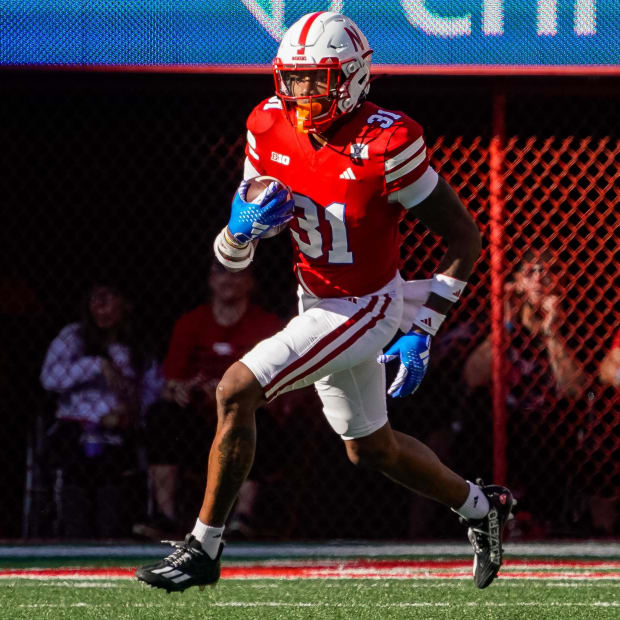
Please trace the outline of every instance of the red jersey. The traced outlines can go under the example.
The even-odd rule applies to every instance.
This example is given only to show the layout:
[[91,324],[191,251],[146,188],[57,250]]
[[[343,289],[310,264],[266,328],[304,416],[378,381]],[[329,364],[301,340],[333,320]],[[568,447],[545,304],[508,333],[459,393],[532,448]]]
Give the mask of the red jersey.
[[384,110],[367,101],[331,134],[330,142],[321,148],[315,149],[308,135],[297,132],[285,116],[279,98],[273,97],[258,104],[247,120],[248,134],[246,152],[249,161],[258,172],[278,178],[292,189],[295,200],[295,216],[290,224],[294,253],[294,269],[301,286],[318,297],[362,296],[381,288],[393,278],[399,266],[401,239],[398,224],[404,213],[404,207],[388,200],[391,193],[415,183],[430,167],[421,126],[401,112]]
[[614,339],[612,343],[611,349],[620,348],[620,328],[616,333]]
[[200,372],[207,378],[220,378],[228,367],[251,349],[258,342],[271,336],[283,327],[282,321],[276,316],[267,312],[256,306],[251,305],[243,316],[236,324],[224,327],[217,324],[213,316],[212,306],[204,304],[197,307],[179,318],[175,325],[163,369],[166,379],[188,380],[194,377]]

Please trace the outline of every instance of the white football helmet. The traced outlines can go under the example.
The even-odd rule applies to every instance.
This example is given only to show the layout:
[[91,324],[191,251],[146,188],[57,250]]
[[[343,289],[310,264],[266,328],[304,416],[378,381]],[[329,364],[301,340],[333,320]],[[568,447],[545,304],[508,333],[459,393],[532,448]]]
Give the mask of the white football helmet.
[[284,35],[273,63],[274,76],[277,96],[282,100],[287,116],[300,132],[313,133],[323,131],[339,117],[356,109],[364,99],[369,89],[372,51],[365,36],[350,18],[337,13],[322,11],[305,15],[291,26]]

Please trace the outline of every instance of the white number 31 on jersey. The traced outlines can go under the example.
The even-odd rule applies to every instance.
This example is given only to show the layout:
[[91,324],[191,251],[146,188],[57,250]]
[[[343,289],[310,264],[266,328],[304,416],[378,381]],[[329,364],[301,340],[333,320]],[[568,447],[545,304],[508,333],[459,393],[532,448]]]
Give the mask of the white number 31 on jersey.
[[367,120],[367,124],[378,123],[381,128],[386,129],[390,127],[395,121],[401,118],[401,115],[392,112],[381,110],[377,110],[377,114],[372,114]]
[[345,204],[333,202],[324,209],[325,217],[331,228],[331,248],[325,248],[320,229],[320,223],[317,205],[309,198],[298,194],[294,194],[295,206],[304,209],[304,215],[296,217],[299,228],[306,232],[308,241],[303,241],[300,236],[295,230],[290,230],[301,252],[310,258],[319,259],[327,250],[328,256],[328,262],[334,264],[348,264],[353,263],[353,254],[348,249],[348,242],[345,218]]

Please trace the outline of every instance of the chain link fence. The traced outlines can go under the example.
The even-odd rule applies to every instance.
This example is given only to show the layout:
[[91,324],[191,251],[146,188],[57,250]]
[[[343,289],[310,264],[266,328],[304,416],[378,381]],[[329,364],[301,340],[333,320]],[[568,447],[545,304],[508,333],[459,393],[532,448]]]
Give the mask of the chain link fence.
[[[434,165],[459,194],[483,231],[483,252],[464,296],[434,341],[429,374],[415,397],[390,404],[392,426],[426,441],[450,465],[469,478],[493,479],[494,460],[505,465],[506,479],[520,500],[512,537],[618,535],[618,391],[599,382],[599,365],[619,327],[618,189],[620,138],[616,112],[619,100],[610,82],[589,83],[586,96],[583,81],[488,80],[383,76],[372,87],[373,100],[388,109],[403,110],[424,125]],[[2,99],[2,230],[0,390],[4,414],[5,442],[2,459],[0,538],[67,536],[59,501],[62,480],[48,440],[58,404],[57,395],[42,388],[39,376],[47,348],[63,327],[77,320],[90,281],[113,271],[129,290],[143,348],[161,362],[165,357],[176,320],[207,299],[212,240],[223,224],[242,169],[246,116],[256,102],[272,93],[268,76],[154,75],[5,72]],[[328,428],[311,391],[281,405],[281,411],[259,415],[259,456],[249,497],[254,521],[239,534],[256,539],[380,538],[385,539],[459,537],[463,534],[451,511],[416,498],[375,473],[356,470],[347,460],[340,440]],[[261,244],[255,263],[254,302],[283,321],[295,314],[296,300],[288,239],[282,235]],[[158,512],[140,425],[131,443],[137,457],[121,484],[123,495],[111,497],[107,520],[120,519],[111,536],[127,538],[136,523],[152,521]],[[178,529],[190,527],[201,501],[209,434],[183,437],[175,497]],[[403,222],[402,271],[407,278],[429,277],[443,252],[440,241],[409,215]],[[499,179],[501,261],[493,261],[489,241],[492,231],[490,186]],[[491,396],[493,352],[503,351],[502,407]],[[494,135],[500,141],[500,168],[492,169],[490,147]],[[496,314],[505,325],[500,341],[488,341]],[[506,449],[497,455],[498,433],[505,438]],[[493,278],[500,278],[501,294],[493,296]],[[505,98],[497,124],[498,93]],[[91,536],[107,536],[105,527]]]

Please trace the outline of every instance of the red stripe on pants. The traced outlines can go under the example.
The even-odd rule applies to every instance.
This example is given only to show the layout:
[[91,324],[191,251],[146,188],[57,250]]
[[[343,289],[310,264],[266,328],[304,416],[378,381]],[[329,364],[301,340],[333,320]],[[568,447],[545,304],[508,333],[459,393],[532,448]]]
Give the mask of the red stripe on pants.
[[323,350],[327,346],[366,315],[372,312],[377,303],[379,298],[373,295],[366,307],[362,308],[346,321],[333,331],[328,333],[325,337],[318,340],[308,351],[289,366],[280,371],[264,388],[265,394],[272,389],[279,382],[297,369]]
[[377,316],[376,316],[348,339],[325,357],[311,367],[307,369],[300,374],[287,381],[283,385],[279,387],[274,397],[267,397],[271,400],[276,397],[287,387],[293,383],[302,379],[330,361],[364,335],[369,330],[373,328],[377,322],[385,317],[385,312],[391,301],[390,295],[384,294],[384,302]]

